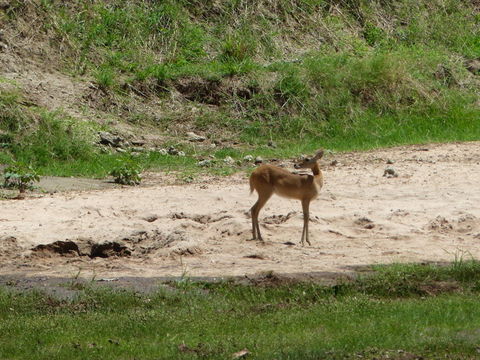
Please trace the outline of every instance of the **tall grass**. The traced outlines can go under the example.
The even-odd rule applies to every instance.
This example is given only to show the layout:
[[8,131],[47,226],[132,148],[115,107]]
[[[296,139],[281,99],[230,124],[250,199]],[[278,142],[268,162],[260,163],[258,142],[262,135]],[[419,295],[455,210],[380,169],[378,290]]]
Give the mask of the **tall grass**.
[[[251,121],[243,130],[247,138],[261,134],[265,137],[273,135],[278,138],[292,137],[318,138],[327,143],[336,144],[346,142],[358,147],[362,144],[383,145],[421,141],[466,140],[478,138],[480,123],[476,120],[480,114],[476,98],[476,86],[470,74],[458,64],[450,60],[448,56],[424,49],[399,49],[391,52],[375,51],[361,57],[344,54],[313,54],[305,58],[302,63],[273,67],[271,71],[279,75],[275,85],[254,97],[245,108],[245,117]],[[441,66],[451,68],[456,80],[464,84],[461,88],[445,84],[445,79],[435,74]],[[247,127],[253,126],[254,132]]]
[[[451,0],[412,0],[367,2],[340,0],[221,1],[166,1],[156,2],[123,0],[115,2],[96,0],[87,3],[80,1],[41,0],[35,7],[31,3],[13,2],[5,13],[10,25],[34,13],[41,20],[43,32],[32,29],[33,36],[46,37],[69,71],[92,79],[106,93],[115,93],[116,104],[109,115],[120,119],[125,117],[117,113],[123,102],[145,101],[154,104],[162,119],[159,131],[178,130],[178,122],[187,123],[193,130],[207,132],[211,138],[233,138],[249,145],[260,145],[273,138],[280,146],[279,153],[291,153],[293,148],[309,152],[320,145],[340,150],[357,149],[420,142],[474,140],[480,138],[480,108],[478,104],[478,76],[466,71],[465,61],[480,57],[480,30],[478,10],[474,3]],[[61,126],[45,128],[45,115],[25,116],[15,94],[1,93],[0,98],[1,128],[10,133],[0,135],[3,145],[11,133],[21,131],[12,127],[30,127],[29,118],[50,137],[59,136],[58,144],[63,144]],[[44,164],[41,146],[25,131],[24,140],[14,151],[16,156]],[[52,149],[55,161],[94,159],[80,140],[78,149]],[[138,127],[150,117],[129,107],[128,119]]]
[[404,0],[396,2],[368,3],[361,4],[356,2],[323,0],[284,0],[273,3],[269,1],[225,1],[221,3],[192,1],[180,2],[170,0],[159,2],[129,1],[123,0],[114,4],[104,1],[96,0],[89,4],[79,1],[66,3],[55,0],[43,0],[42,5],[46,15],[46,25],[55,29],[59,36],[71,44],[69,53],[79,69],[103,67],[108,67],[119,77],[144,71],[145,67],[160,64],[169,64],[177,68],[192,63],[206,64],[218,60],[229,63],[298,56],[300,48],[310,51],[334,51],[343,53],[358,54],[373,48],[389,50],[398,46],[438,48],[471,58],[479,55],[479,31],[475,13],[468,3],[451,0],[420,1]]

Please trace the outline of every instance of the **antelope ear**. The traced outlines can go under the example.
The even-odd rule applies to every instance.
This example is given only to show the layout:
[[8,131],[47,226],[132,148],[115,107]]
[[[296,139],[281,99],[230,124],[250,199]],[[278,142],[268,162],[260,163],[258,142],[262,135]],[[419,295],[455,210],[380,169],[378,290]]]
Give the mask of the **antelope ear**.
[[324,153],[324,151],[325,150],[321,149],[319,150],[318,150],[315,156],[315,157],[317,160],[323,157]]

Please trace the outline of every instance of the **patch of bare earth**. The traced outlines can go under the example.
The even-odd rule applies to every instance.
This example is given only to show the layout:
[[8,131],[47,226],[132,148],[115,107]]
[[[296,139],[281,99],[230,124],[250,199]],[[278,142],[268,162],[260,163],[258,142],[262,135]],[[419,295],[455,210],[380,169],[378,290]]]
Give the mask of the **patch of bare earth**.
[[[261,273],[347,273],[357,266],[372,264],[402,262],[451,261],[457,256],[480,258],[480,188],[477,183],[480,170],[480,142],[404,147],[360,153],[329,155],[322,161],[325,183],[320,197],[311,204],[311,246],[299,246],[303,222],[300,202],[273,196],[259,216],[265,243],[251,241],[251,225],[248,210],[256,200],[256,195],[249,195],[247,180],[244,174],[200,184],[180,185],[151,184],[145,187],[108,188],[97,190],[64,192],[18,201],[2,201],[0,208],[0,275],[13,274],[44,276],[92,276],[110,278],[124,276],[160,277],[185,275],[218,277],[251,275]],[[398,177],[383,176],[387,167],[393,167]]]

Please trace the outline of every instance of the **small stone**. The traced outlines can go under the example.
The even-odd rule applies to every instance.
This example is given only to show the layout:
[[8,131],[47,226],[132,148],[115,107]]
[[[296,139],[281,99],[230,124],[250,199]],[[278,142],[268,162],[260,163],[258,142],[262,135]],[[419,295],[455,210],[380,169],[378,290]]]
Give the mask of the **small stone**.
[[232,157],[228,156],[227,157],[226,156],[224,160],[223,160],[225,164],[229,165],[233,165],[235,164],[235,160]]
[[177,156],[184,157],[186,156],[185,152],[181,151],[180,150],[177,154]]
[[262,157],[258,156],[255,158],[255,159],[254,163],[257,164],[263,163],[263,161],[264,161]]
[[156,221],[159,217],[158,215],[154,214],[150,214],[148,215],[144,217],[143,216],[143,220],[147,221],[148,222],[152,222]]
[[205,160],[199,161],[197,164],[198,166],[203,167],[207,167],[211,166],[213,162],[211,161],[213,160],[209,160],[207,159]]
[[116,151],[120,153],[126,153],[127,151],[125,149],[121,148],[117,148]]
[[102,132],[99,132],[100,141],[100,144],[106,145],[114,147],[119,147],[123,141],[125,140],[120,137],[112,134],[108,132]]
[[243,349],[243,350],[237,352],[233,354],[232,353],[232,358],[235,359],[241,359],[247,357],[250,353],[251,352],[247,349]]
[[254,157],[251,155],[247,155],[242,159],[247,162],[252,162],[254,161]]
[[203,136],[201,136],[193,132],[188,132],[187,135],[189,141],[194,142],[202,142],[206,140],[207,139]]
[[397,177],[398,177],[398,173],[396,171],[393,167],[387,167],[384,171],[384,172],[383,176],[388,178]]
[[474,74],[479,75],[480,73],[480,61],[479,59],[475,59],[473,60],[468,60],[465,64],[467,70]]
[[104,146],[100,146],[99,148],[101,153],[103,154],[107,154],[111,152],[109,150],[108,148]]
[[394,164],[394,161],[390,159],[388,159],[386,163],[389,164]]
[[171,146],[168,149],[168,154],[173,155],[178,155],[179,152],[175,147]]
[[162,155],[167,155],[168,153],[167,149],[161,148],[163,149],[159,149],[158,152]]
[[139,153],[144,152],[147,150],[142,147],[132,147],[130,150],[133,152],[137,152]]
[[339,163],[338,162],[337,160],[333,160],[332,162],[331,160],[330,166],[335,166]]
[[131,144],[135,146],[144,146],[146,143],[146,141],[141,139],[133,139],[135,140],[131,140]]
[[270,147],[275,148],[277,148],[277,146],[275,142],[271,140],[269,140],[267,145]]

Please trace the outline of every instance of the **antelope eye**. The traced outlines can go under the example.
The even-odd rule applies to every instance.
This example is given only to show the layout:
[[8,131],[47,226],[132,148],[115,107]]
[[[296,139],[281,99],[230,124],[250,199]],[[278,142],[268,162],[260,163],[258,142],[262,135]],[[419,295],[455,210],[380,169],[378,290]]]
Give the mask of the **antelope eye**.
[[307,158],[304,159],[304,161],[308,161],[307,162],[311,160],[311,159],[307,157]]

